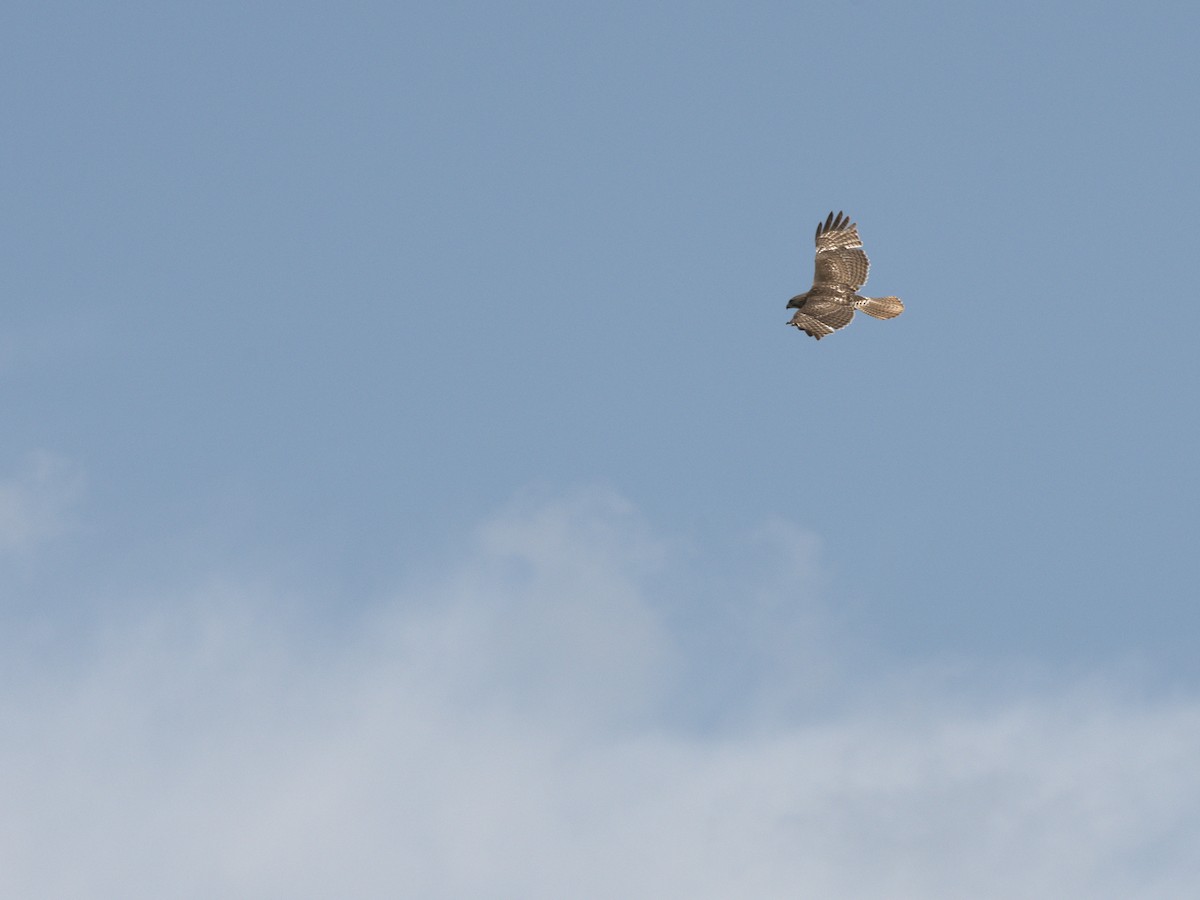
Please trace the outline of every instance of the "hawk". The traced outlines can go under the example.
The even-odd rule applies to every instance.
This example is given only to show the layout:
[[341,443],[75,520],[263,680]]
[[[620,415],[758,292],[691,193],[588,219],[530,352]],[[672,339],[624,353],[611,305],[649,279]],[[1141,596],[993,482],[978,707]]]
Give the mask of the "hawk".
[[831,211],[824,223],[818,224],[815,239],[816,246],[814,283],[809,291],[791,298],[786,307],[798,309],[789,323],[818,340],[849,324],[857,309],[875,318],[890,319],[904,311],[902,300],[893,296],[874,298],[863,297],[855,292],[867,282],[869,263],[856,226],[841,211],[835,216]]

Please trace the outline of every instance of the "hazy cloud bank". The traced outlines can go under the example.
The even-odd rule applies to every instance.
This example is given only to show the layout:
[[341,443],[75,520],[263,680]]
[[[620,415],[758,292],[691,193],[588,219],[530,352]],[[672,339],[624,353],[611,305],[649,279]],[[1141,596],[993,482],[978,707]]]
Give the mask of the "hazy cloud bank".
[[815,540],[783,522],[766,528],[739,583],[704,589],[687,571],[702,554],[654,534],[627,503],[602,493],[517,506],[484,525],[454,565],[400,589],[352,629],[331,633],[279,613],[289,599],[229,585],[148,600],[142,611],[95,638],[81,657],[52,664],[23,654],[17,634],[6,641],[12,676],[0,691],[0,895],[50,897],[859,897],[1180,897],[1200,889],[1200,702],[1191,696],[1154,704],[1127,698],[1101,681],[953,699],[935,679],[896,672],[905,689],[857,680],[820,605]]

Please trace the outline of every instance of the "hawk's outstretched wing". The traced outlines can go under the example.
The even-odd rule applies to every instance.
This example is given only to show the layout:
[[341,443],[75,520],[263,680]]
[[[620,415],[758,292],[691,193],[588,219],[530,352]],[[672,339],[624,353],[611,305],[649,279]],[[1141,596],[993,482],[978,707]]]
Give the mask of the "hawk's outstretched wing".
[[829,299],[810,298],[804,305],[802,309],[797,311],[789,323],[817,339],[832,333],[848,325],[854,316],[854,308],[843,303]]
[[867,282],[869,263],[856,227],[841,211],[836,216],[831,212],[825,222],[818,225],[815,238],[816,248],[814,290],[828,288],[834,293],[852,293]]

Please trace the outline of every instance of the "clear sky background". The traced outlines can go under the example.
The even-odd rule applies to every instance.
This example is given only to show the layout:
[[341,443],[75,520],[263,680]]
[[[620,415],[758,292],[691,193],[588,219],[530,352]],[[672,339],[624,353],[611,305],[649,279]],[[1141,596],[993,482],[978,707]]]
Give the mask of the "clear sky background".
[[[1200,582],[1195,269],[1200,15],[1191,4],[1018,3],[999,4],[6,3],[0,14],[0,388],[5,419],[0,441],[0,894],[45,897],[1177,897],[1200,893]],[[901,295],[908,310],[888,323],[863,318],[820,344],[787,326],[786,300],[811,283],[813,228],[832,208],[857,220],[873,265],[867,293]]]

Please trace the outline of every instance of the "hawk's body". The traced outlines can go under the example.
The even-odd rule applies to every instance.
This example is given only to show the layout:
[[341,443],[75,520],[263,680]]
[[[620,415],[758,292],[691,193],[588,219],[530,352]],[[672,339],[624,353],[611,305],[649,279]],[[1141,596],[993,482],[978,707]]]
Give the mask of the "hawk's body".
[[856,293],[867,281],[869,266],[856,225],[840,212],[836,216],[831,212],[826,220],[817,226],[814,284],[808,292],[793,297],[786,306],[798,309],[789,323],[818,340],[849,324],[858,309],[878,319],[894,318],[904,310],[903,304],[898,297],[867,298]]

